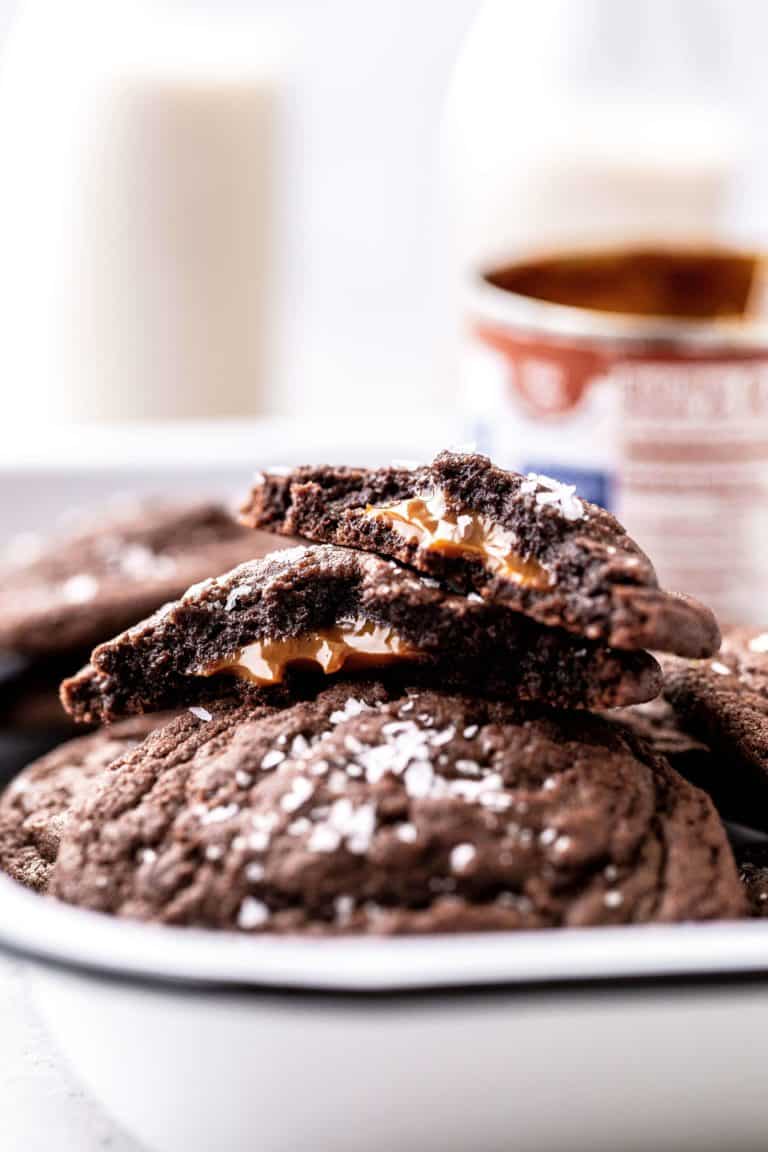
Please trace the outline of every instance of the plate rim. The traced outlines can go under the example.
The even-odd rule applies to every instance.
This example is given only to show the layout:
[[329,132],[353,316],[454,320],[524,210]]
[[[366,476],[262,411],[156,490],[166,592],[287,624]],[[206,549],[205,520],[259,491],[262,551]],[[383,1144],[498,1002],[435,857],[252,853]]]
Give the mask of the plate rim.
[[637,984],[768,982],[768,923],[755,920],[578,928],[424,936],[352,936],[321,938],[296,935],[273,936],[140,923],[66,905],[26,889],[8,877],[0,876],[0,950],[25,961],[117,981],[181,988],[359,996],[555,987],[560,989]]

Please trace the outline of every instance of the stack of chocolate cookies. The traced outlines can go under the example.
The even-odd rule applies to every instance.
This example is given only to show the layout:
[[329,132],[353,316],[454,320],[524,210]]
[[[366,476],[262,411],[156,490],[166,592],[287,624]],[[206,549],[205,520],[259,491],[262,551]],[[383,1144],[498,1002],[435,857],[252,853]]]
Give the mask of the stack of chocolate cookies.
[[[704,759],[732,739],[732,726],[707,727],[696,693],[711,673],[721,694],[726,678],[717,622],[703,605],[660,589],[651,563],[613,517],[549,478],[507,473],[480,456],[444,452],[428,467],[372,470],[303,468],[260,475],[241,516],[247,528],[306,540],[211,577],[92,652],[88,665],[62,685],[63,707],[77,722],[104,726],[28,767],[0,799],[0,863],[16,878],[62,900],[113,914],[167,923],[278,932],[425,932],[706,919],[744,915],[747,903],[724,827],[710,798],[673,769],[665,752],[697,749]],[[663,688],[673,713],[646,713]],[[652,651],[664,653],[667,681]]]

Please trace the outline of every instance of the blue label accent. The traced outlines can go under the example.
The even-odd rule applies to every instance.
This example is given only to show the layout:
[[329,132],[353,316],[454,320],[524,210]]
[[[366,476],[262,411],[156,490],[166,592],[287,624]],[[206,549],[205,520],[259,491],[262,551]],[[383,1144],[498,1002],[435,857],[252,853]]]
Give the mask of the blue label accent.
[[492,432],[489,425],[486,421],[478,419],[471,426],[471,433],[469,437],[470,442],[474,445],[474,450],[481,454],[492,457],[493,453],[493,447]]
[[613,493],[614,477],[610,473],[557,464],[550,462],[531,462],[524,465],[521,471],[543,474],[566,484],[575,485],[577,495],[588,501],[612,511],[614,502]]

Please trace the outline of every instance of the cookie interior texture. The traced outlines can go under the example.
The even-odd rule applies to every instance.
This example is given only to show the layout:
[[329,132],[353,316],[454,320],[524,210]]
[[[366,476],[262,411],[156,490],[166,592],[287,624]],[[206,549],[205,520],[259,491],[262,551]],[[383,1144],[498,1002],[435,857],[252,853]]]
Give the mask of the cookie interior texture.
[[443,452],[431,465],[409,469],[300,468],[290,472],[261,474],[242,513],[244,524],[374,552],[404,562],[465,592],[473,591],[543,622],[624,649],[652,648],[694,658],[711,655],[719,648],[719,629],[712,613],[694,600],[662,591],[651,562],[610,513],[577,497],[572,487],[536,476],[527,477],[500,469],[483,456]]
[[434,682],[569,706],[611,706],[649,699],[659,691],[660,675],[656,661],[645,652],[621,652],[548,628],[492,602],[445,592],[436,581],[373,555],[322,544],[278,552],[190,589],[183,598],[93,652],[90,666],[63,684],[62,697],[66,709],[80,721],[109,720],[128,713],[188,705],[228,693],[237,685],[242,692],[281,682],[291,667],[311,665],[327,673],[421,665]]
[[14,540],[0,555],[0,650],[43,659],[53,655],[91,647],[182,593],[188,584],[268,551],[272,543],[265,533],[255,538],[237,524],[225,507],[209,502],[174,504],[143,501],[98,510],[89,520],[58,531],[48,539],[26,536]]

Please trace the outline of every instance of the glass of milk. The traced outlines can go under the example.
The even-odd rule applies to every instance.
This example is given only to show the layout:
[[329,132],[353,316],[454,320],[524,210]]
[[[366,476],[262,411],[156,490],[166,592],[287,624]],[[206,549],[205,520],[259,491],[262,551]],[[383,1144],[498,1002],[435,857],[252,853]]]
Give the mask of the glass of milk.
[[233,26],[210,16],[199,25],[188,8],[112,0],[27,0],[12,31],[0,74],[0,233],[1,241],[0,294],[6,335],[0,347],[6,417],[19,422],[229,417],[260,414],[268,405],[267,385],[272,358],[273,249],[278,117],[282,52],[267,29],[251,21]]

